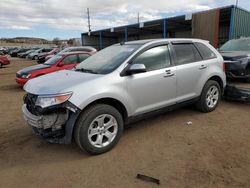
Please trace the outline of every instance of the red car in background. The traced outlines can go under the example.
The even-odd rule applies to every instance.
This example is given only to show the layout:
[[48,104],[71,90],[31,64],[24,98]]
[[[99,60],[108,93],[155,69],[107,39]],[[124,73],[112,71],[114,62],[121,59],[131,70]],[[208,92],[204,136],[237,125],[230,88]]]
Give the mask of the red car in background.
[[37,61],[38,64],[44,63],[46,61],[46,57],[52,55],[56,55],[60,50],[58,48],[54,48],[56,49],[53,49],[49,52],[40,53],[38,56]]
[[40,76],[57,71],[66,69],[70,69],[77,65],[79,63],[83,61],[93,54],[94,53],[82,52],[67,52],[69,53],[58,54],[54,56],[43,64],[36,65],[24,68],[16,73],[16,81],[19,85],[23,86],[27,81],[33,78]]
[[10,60],[9,60],[7,55],[6,55],[1,52],[0,53],[0,68],[4,67],[3,66],[3,65],[7,65],[10,64]]

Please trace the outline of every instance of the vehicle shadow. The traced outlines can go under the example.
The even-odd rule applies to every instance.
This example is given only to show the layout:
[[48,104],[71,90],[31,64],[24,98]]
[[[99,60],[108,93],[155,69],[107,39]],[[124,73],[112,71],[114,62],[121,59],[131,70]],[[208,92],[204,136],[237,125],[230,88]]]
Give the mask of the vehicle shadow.
[[0,70],[4,69],[8,69],[10,67],[3,65],[4,66],[0,68]]
[[87,164],[89,161],[93,162],[93,160],[108,160],[117,156],[122,155],[121,152],[123,146],[124,148],[124,142],[136,133],[141,132],[147,131],[155,126],[166,126],[159,122],[166,121],[172,121],[181,114],[184,113],[192,115],[200,112],[193,111],[191,107],[177,110],[145,119],[129,125],[125,127],[124,133],[122,137],[122,145],[118,144],[115,148],[110,151],[106,153],[101,155],[93,156],[85,152],[80,150],[74,141],[69,145],[52,144],[48,143],[41,138],[33,134],[30,128],[21,121],[14,124],[21,123],[21,128],[15,130],[11,130],[6,133],[0,133],[0,167],[1,165],[0,172],[10,168],[26,166],[27,165],[32,166],[36,165],[51,164],[58,164],[67,162],[80,161]]

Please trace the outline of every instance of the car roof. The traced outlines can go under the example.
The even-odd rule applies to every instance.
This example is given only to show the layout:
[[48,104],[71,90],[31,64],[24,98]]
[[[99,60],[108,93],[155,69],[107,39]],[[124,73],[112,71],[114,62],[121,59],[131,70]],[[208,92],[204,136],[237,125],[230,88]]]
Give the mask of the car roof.
[[131,41],[123,43],[118,43],[121,44],[127,44],[142,45],[150,43],[161,42],[201,42],[205,43],[203,42],[208,42],[208,41],[200,39],[190,38],[170,38],[166,39],[151,39],[143,40]]

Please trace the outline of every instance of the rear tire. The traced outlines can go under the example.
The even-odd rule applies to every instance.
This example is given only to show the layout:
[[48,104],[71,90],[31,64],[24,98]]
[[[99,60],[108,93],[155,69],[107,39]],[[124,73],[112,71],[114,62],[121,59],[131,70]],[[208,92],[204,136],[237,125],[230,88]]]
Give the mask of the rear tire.
[[215,110],[219,103],[221,98],[221,89],[219,83],[213,80],[208,80],[203,89],[199,100],[196,105],[196,106],[200,111],[205,113],[210,112],[214,110]]
[[0,68],[4,67],[3,66],[0,62]]
[[123,120],[122,116],[117,109],[109,105],[103,104],[97,104],[87,108],[87,109],[83,111],[80,116],[76,123],[74,131],[74,139],[77,144],[81,149],[86,151],[90,154],[96,155],[104,153],[112,149],[118,142],[122,134],[123,130]]

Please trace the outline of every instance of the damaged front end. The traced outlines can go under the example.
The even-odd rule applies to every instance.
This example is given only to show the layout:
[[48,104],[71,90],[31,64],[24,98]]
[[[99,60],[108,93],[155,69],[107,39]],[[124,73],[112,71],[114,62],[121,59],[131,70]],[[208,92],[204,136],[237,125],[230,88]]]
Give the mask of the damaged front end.
[[226,74],[228,78],[249,78],[250,76],[250,70],[248,68],[249,63],[249,59],[247,58],[242,58],[244,59],[234,60],[226,60],[224,61],[225,63]]
[[250,101],[250,88],[244,88],[237,86],[229,84],[228,84],[225,89],[224,97],[229,100],[239,101],[241,102],[245,102],[249,103]]
[[78,108],[68,101],[58,104],[50,106],[42,107],[37,105],[37,103],[39,96],[31,94],[26,94],[24,98],[24,104],[22,107],[22,111],[25,119],[28,124],[33,128],[34,133],[42,137],[46,140],[51,143],[70,144],[72,136],[73,128],[76,120],[80,112]]

